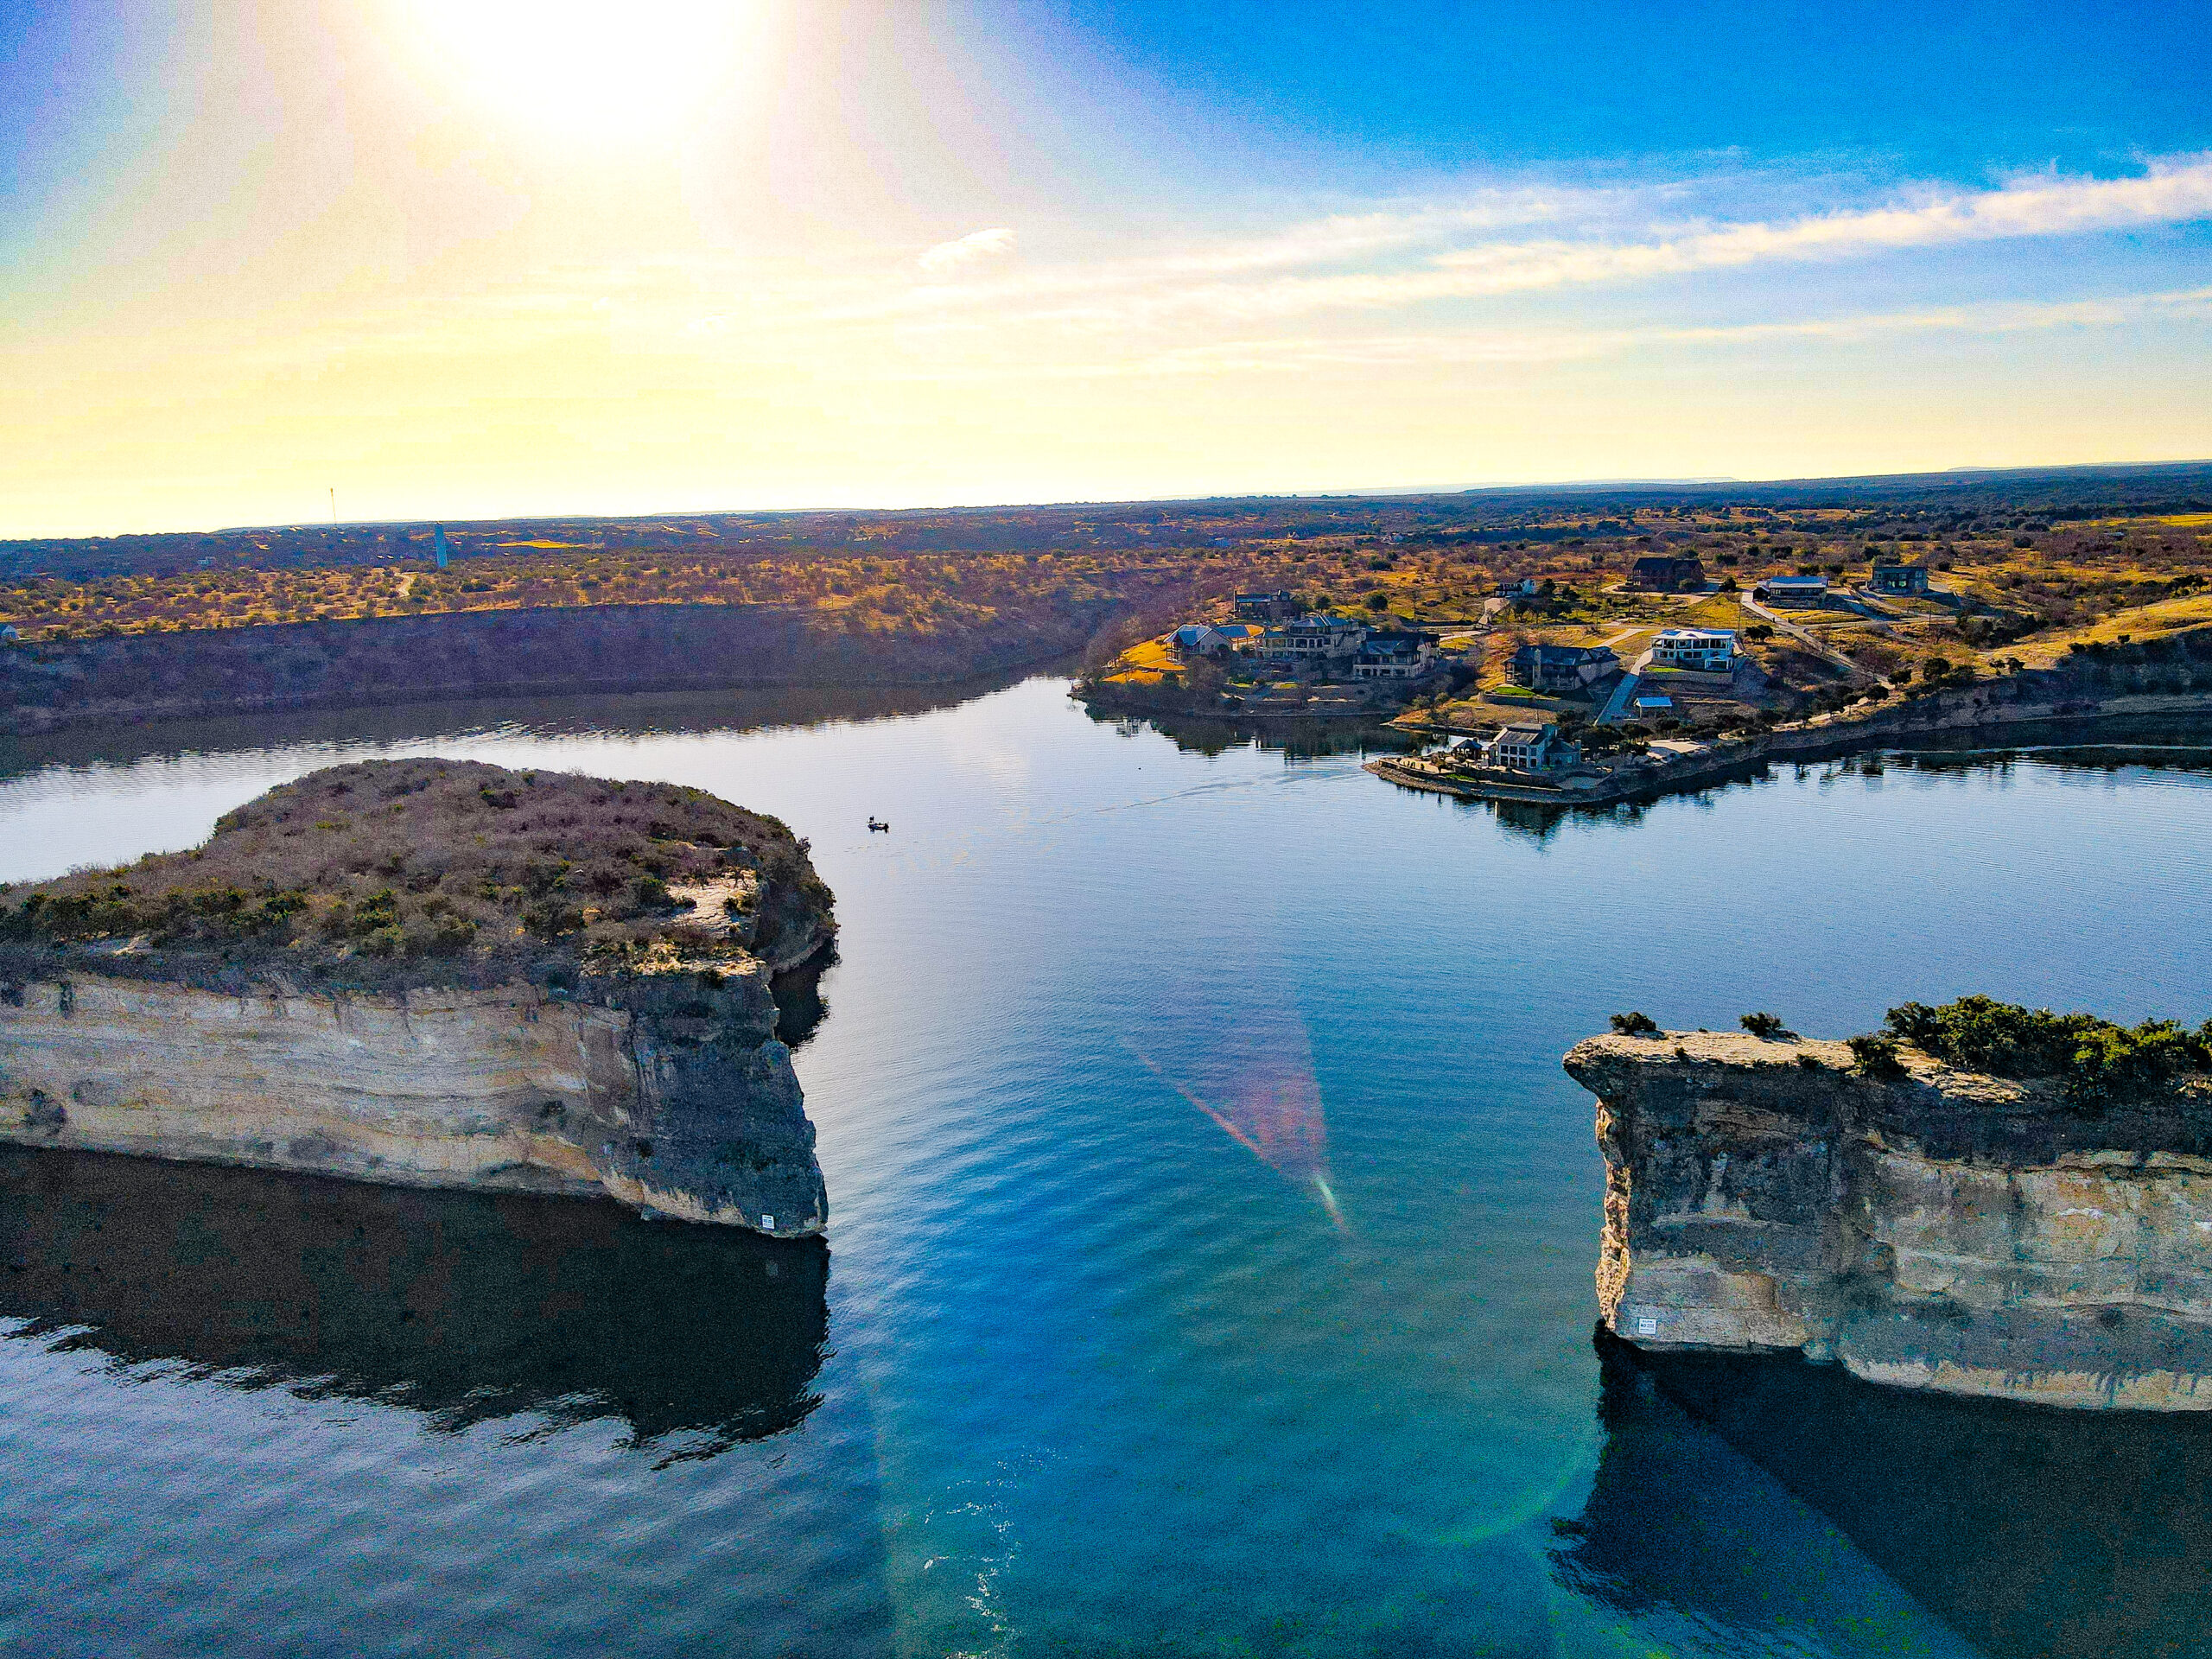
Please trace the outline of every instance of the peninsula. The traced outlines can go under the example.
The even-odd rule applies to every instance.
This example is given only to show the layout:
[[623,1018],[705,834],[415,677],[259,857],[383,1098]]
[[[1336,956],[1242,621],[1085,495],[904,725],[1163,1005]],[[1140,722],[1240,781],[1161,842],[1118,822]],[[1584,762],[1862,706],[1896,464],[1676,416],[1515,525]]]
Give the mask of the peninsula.
[[303,1171],[391,1184],[556,1193],[605,1193],[649,1213],[794,1236],[823,1230],[828,1204],[798,1085],[777,1029],[774,976],[824,954],[834,935],[830,894],[787,826],[696,790],[428,759],[343,765],[279,787],[224,817],[200,849],[0,891],[0,1141]]
[[1608,1170],[1598,1286],[1605,1328],[1640,1348],[1707,1352],[1800,1352],[1879,1384],[2069,1407],[2212,1411],[2212,1021],[2194,1033],[2162,1021],[2126,1029],[2086,1015],[2057,1015],[1972,996],[1936,1009],[1910,1003],[1891,1012],[1888,1032],[1834,1043],[1796,1039],[1770,1015],[1745,1015],[1745,1033],[1665,1033],[1641,1015],[1617,1016],[1615,1033],[1583,1041],[1565,1058],[1567,1072],[1599,1096],[1598,1132]]

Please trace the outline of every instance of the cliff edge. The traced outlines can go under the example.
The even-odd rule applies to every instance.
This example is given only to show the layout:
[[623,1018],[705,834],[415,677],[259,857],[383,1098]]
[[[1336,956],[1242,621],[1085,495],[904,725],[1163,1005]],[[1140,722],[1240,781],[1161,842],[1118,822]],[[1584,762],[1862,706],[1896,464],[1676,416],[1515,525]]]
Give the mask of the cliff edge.
[[[1955,1008],[2120,1033],[2125,1051],[2103,1084],[2082,1081],[2090,1052],[2059,1075],[2003,1076],[1961,1066],[1897,1038],[1837,1042],[1706,1033],[1602,1036],[1582,1042],[1564,1058],[1568,1073],[1599,1096],[1598,1135],[1608,1170],[1598,1286],[1605,1327],[1644,1349],[1739,1352],[1797,1351],[1880,1384],[2068,1407],[2212,1410],[2212,1077],[2202,1069],[2204,1036],[2150,1025],[2129,1033],[2082,1016],[2050,1016],[1971,999],[1941,1010],[1899,1009],[1891,1024],[1936,1033]],[[2139,1061],[2126,1045],[2140,1039],[2170,1059]]]
[[404,1185],[610,1195],[647,1211],[790,1236],[822,1231],[828,1207],[810,1123],[778,1027],[773,975],[825,953],[834,932],[830,894],[787,827],[695,790],[426,760],[341,766],[282,786],[225,817],[200,849],[0,892],[0,1141],[289,1169]]

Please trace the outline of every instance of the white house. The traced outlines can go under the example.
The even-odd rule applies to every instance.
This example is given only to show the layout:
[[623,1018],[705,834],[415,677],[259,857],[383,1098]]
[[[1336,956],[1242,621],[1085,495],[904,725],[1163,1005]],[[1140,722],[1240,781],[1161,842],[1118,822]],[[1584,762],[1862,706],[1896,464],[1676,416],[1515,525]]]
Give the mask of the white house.
[[1738,654],[1736,632],[1725,629],[1670,628],[1659,632],[1651,645],[1651,662],[1654,666],[1717,673],[1732,673]]
[[1229,649],[1230,643],[1217,628],[1204,624],[1192,624],[1178,627],[1171,637],[1173,649],[1178,657],[1186,661],[1194,658],[1213,656]]

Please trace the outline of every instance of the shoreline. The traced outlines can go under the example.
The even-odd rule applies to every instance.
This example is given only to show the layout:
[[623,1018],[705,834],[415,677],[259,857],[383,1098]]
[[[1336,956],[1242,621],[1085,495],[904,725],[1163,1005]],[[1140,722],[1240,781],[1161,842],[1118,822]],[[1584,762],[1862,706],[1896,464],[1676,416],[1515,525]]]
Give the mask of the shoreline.
[[1975,709],[1971,715],[1955,706],[1912,720],[1892,709],[1881,716],[1774,732],[1724,744],[1673,763],[1618,774],[1597,788],[1580,790],[1459,776],[1440,776],[1391,756],[1370,761],[1363,769],[1402,787],[1471,800],[1494,800],[1569,809],[1601,807],[1695,791],[1754,772],[1776,761],[1815,761],[1882,750],[1910,747],[1916,738],[1982,738],[2012,728],[2050,728],[2075,740],[2027,746],[1992,742],[1985,753],[2019,752],[2023,747],[2074,748],[2094,738],[2099,728],[2177,718],[2212,721],[2212,694],[2140,695],[2107,699],[2091,707],[2036,704]]

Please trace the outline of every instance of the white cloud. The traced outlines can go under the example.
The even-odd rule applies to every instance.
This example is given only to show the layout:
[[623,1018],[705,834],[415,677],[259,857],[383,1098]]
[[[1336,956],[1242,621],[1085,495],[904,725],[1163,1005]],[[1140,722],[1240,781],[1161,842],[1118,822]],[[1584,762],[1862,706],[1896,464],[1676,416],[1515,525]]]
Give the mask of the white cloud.
[[1332,370],[1584,360],[1653,348],[1749,346],[1789,340],[1859,341],[1894,336],[1943,333],[1994,335],[2067,328],[2119,327],[2155,318],[2212,323],[2212,286],[2078,301],[1971,304],[1904,311],[1734,324],[1269,337],[1186,346],[1135,357],[1091,361],[1008,362],[951,372],[941,367],[914,378],[988,380],[1205,377],[1264,372],[1296,374]]
[[1007,227],[996,227],[978,231],[963,237],[932,246],[918,256],[918,264],[931,275],[944,275],[1001,257],[1013,250],[1017,238],[1014,231]]
[[[2154,161],[2139,175],[2113,180],[2037,175],[1981,192],[1916,190],[1885,206],[1770,219],[1664,225],[1655,218],[1695,186],[1613,191],[1496,192],[1459,202],[1412,204],[1313,220],[1255,237],[1224,238],[1110,260],[1052,266],[943,284],[915,294],[867,299],[836,314],[849,319],[896,313],[988,311],[996,323],[1015,319],[1078,327],[1149,327],[1200,317],[1232,324],[1327,311],[1374,310],[1793,263],[1827,262],[1998,240],[2075,236],[2184,224],[2212,218],[2212,156]],[[1011,245],[1011,232],[983,232],[928,251],[925,267],[946,276]],[[1535,240],[1478,239],[1483,233],[1549,221],[1581,231]]]

